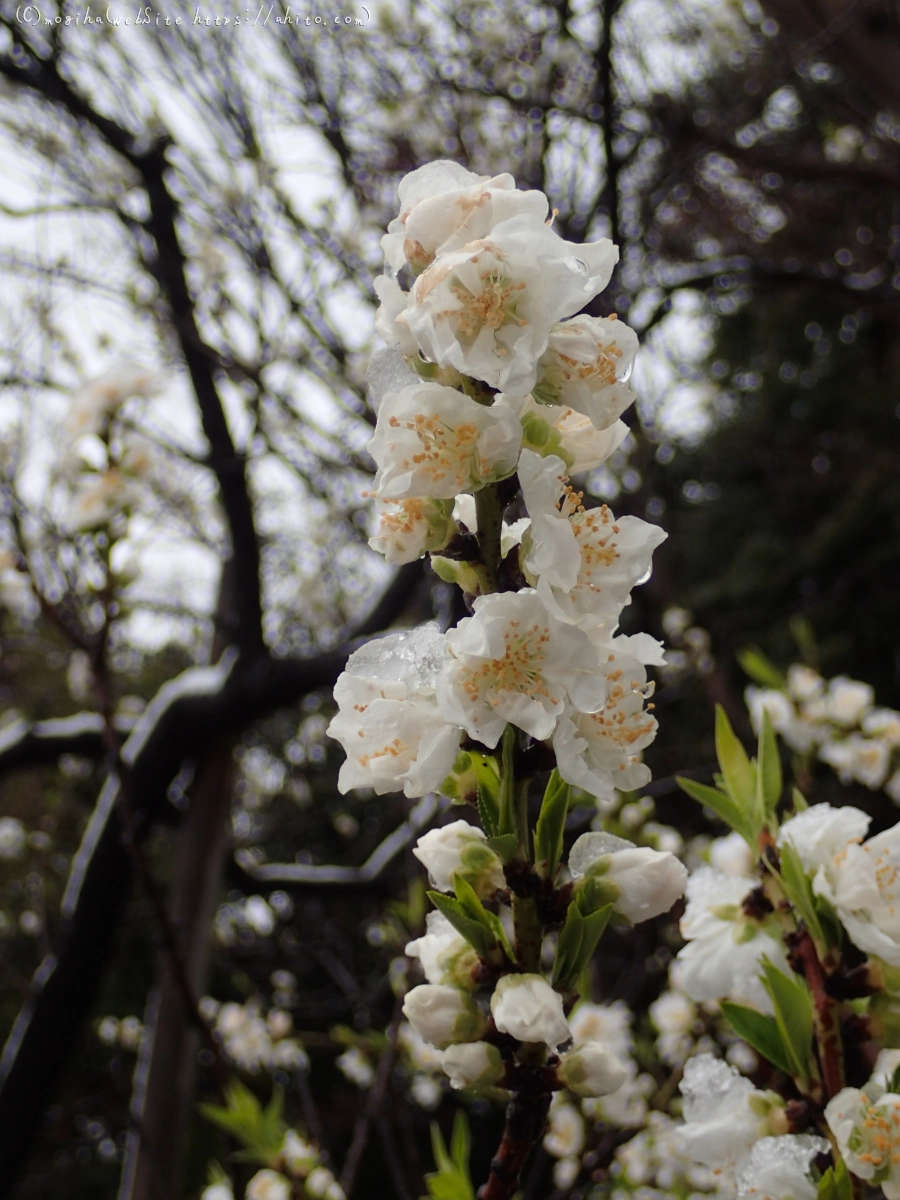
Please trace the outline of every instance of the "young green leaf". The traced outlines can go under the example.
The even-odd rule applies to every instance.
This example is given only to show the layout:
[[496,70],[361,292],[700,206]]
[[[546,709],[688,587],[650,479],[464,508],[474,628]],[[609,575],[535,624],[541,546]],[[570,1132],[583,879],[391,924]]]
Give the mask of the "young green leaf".
[[782,673],[768,657],[757,647],[753,646],[738,650],[736,656],[739,663],[745,672],[754,682],[763,687],[781,690],[785,688],[785,679]]
[[501,773],[498,796],[498,818],[495,832],[500,835],[517,834],[515,814],[515,787],[514,754],[516,731],[514,726],[508,724],[505,728],[502,738]]
[[279,1155],[286,1127],[282,1118],[283,1106],[283,1095],[280,1088],[275,1088],[270,1102],[264,1109],[255,1094],[238,1081],[232,1081],[225,1091],[226,1106],[203,1104],[198,1106],[201,1114],[222,1130],[230,1134],[244,1145],[245,1150],[239,1157],[246,1161],[269,1165],[275,1161]]
[[451,1137],[451,1147],[448,1151],[437,1123],[433,1122],[431,1126],[432,1147],[437,1171],[424,1176],[430,1200],[475,1200],[475,1192],[470,1176],[468,1163],[470,1140],[468,1125],[464,1112],[458,1109]]
[[756,1050],[762,1057],[787,1074],[792,1076],[795,1072],[795,1068],[783,1044],[775,1019],[752,1009],[727,1001],[722,1001],[721,1006],[723,1014],[729,1022],[735,1033]]
[[553,985],[566,991],[572,988],[592,956],[613,911],[613,905],[609,904],[588,915],[582,914],[574,900],[569,906],[564,924],[559,934],[553,976]]
[[783,785],[781,764],[777,742],[768,712],[764,709],[758,744],[758,764],[757,769],[758,791],[758,806],[762,811],[764,819],[774,813],[781,796]]
[[811,884],[796,850],[790,842],[785,839],[780,851],[782,881],[788,897],[799,912],[811,935],[821,948],[827,945],[829,940],[820,921]]
[[518,840],[514,834],[504,834],[506,835],[489,836],[487,839],[487,846],[494,851],[503,863],[507,863],[515,857],[518,847]]
[[806,810],[809,806],[805,798],[798,788],[792,787],[792,800],[794,812],[799,813]]
[[538,872],[542,877],[552,881],[555,877],[562,853],[564,832],[570,797],[570,786],[560,778],[558,770],[554,770],[547,785],[534,835],[535,860]]
[[789,1058],[794,1065],[793,1074],[804,1082],[808,1080],[813,1030],[813,1017],[811,1000],[806,986],[798,979],[789,978],[766,958],[761,963],[763,974],[762,982],[773,1002],[777,1027]]
[[756,783],[755,770],[750,761],[742,744],[733,731],[724,709],[718,704],[716,708],[715,738],[718,761],[730,796],[742,812],[751,812],[756,794]]
[[726,825],[740,833],[752,847],[755,843],[751,822],[746,814],[742,812],[730,797],[720,790],[684,777],[676,776],[676,783],[684,792],[703,805],[711,809]]
[[488,958],[496,944],[493,932],[489,925],[471,916],[459,900],[431,890],[428,895],[434,905],[472,946],[481,957]]

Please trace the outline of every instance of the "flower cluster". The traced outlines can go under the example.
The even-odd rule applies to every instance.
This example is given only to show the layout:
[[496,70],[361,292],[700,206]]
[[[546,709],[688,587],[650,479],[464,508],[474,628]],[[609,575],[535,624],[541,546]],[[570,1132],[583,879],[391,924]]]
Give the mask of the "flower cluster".
[[[637,349],[636,334],[619,320],[575,315],[607,284],[619,254],[608,240],[577,247],[556,235],[542,193],[517,191],[511,176],[482,177],[440,161],[412,173],[400,184],[400,212],[383,241],[387,270],[374,284],[381,303],[375,323],[388,347],[372,356],[370,386],[378,420],[369,449],[376,466],[373,497],[378,524],[369,544],[393,563],[408,563],[427,553],[438,576],[463,588],[470,614],[444,633],[436,623],[379,637],[352,654],[334,690],[338,711],[327,730],[346,750],[338,786],[419,796],[435,791],[477,806],[480,825],[461,818],[424,833],[413,851],[428,873],[434,907],[423,932],[405,946],[426,980],[406,993],[403,1010],[414,1055],[438,1064],[454,1089],[523,1096],[522,1104],[553,1103],[547,1140],[561,1184],[578,1169],[577,1124],[587,1120],[639,1125],[646,1111],[647,1079],[639,1075],[622,1009],[577,1004],[579,981],[610,918],[635,924],[664,914],[683,893],[688,874],[674,854],[597,831],[583,834],[564,856],[565,817],[572,787],[605,802],[650,780],[640,755],[656,734],[646,667],[662,661],[660,645],[646,634],[620,635],[619,618],[665,535],[656,525],[587,505],[570,478],[605,462],[627,434],[620,415],[635,399],[628,382]],[[535,827],[528,818],[529,781],[555,763]],[[347,1052],[339,1067],[364,1087],[370,1064]]]
[[789,668],[783,688],[748,686],[746,699],[755,727],[759,729],[764,711],[768,714],[773,727],[798,754],[812,754],[835,770],[843,783],[857,782],[872,790],[882,789],[900,805],[900,712],[877,706],[871,685],[843,676],[837,676],[827,681],[806,665],[794,664]]
[[272,1008],[265,1016],[255,1003],[243,1005],[233,1002],[220,1004],[211,997],[203,997],[200,1003],[201,1016],[211,1023],[214,1037],[220,1042],[225,1053],[234,1064],[243,1070],[253,1074],[263,1070],[295,1071],[308,1069],[309,1061],[302,1044],[291,1036],[292,1018],[289,1012],[279,1008]]
[[[276,1154],[268,1156],[275,1165],[258,1170],[248,1183],[244,1195],[244,1200],[293,1200],[300,1195],[306,1200],[344,1200],[344,1193],[331,1170],[322,1161],[322,1156],[317,1146],[290,1128],[285,1134]],[[226,1177],[222,1177],[209,1185],[202,1193],[201,1200],[234,1200],[234,1192]]]

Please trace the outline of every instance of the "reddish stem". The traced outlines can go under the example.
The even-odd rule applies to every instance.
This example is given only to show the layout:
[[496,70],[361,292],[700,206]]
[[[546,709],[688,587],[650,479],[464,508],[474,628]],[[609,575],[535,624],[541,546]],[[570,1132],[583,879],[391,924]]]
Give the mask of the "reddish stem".
[[506,1122],[501,1142],[496,1155],[492,1160],[489,1178],[479,1192],[479,1200],[510,1200],[517,1190],[521,1173],[529,1153],[539,1141],[543,1134],[550,1102],[550,1093],[528,1093],[523,1092],[514,1095],[506,1114]]
[[791,949],[802,966],[812,996],[814,1024],[825,1093],[824,1103],[836,1095],[844,1086],[844,1067],[838,1005],[826,992],[826,977],[811,936],[806,929],[802,929],[790,938]]

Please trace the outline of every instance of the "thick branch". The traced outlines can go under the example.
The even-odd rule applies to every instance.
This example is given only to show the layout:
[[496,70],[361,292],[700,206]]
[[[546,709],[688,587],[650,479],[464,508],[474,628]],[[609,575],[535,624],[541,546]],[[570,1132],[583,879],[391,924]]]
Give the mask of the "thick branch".
[[19,719],[6,726],[0,733],[0,775],[15,769],[55,763],[63,754],[98,759],[105,754],[103,717],[98,713],[82,712],[69,717],[35,722]]

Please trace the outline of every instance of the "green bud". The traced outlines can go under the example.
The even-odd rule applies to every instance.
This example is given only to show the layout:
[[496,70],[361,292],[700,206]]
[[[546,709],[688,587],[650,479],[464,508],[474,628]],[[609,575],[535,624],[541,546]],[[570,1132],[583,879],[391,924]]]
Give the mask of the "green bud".
[[587,915],[617,901],[620,893],[620,888],[614,881],[608,878],[609,856],[599,859],[589,867],[587,871],[577,882],[575,888],[575,899],[579,909],[583,914]]
[[457,585],[469,595],[479,595],[481,591],[481,578],[476,568],[468,563],[446,558],[438,555],[431,555],[431,564],[436,574],[445,582]]
[[465,751],[460,751],[457,755],[453,768],[438,790],[443,795],[458,803],[476,803],[479,783],[484,782],[483,773],[485,768],[491,769],[494,775],[499,775],[496,761],[492,756],[478,755]]

